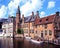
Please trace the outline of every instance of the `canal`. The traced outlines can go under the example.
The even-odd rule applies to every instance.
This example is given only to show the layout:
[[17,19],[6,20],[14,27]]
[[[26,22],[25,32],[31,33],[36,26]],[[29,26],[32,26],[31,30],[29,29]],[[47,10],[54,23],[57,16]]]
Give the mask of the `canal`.
[[54,44],[43,43],[39,44],[32,42],[28,39],[20,38],[13,38],[15,39],[12,38],[0,37],[0,48],[60,48],[60,46],[52,45]]

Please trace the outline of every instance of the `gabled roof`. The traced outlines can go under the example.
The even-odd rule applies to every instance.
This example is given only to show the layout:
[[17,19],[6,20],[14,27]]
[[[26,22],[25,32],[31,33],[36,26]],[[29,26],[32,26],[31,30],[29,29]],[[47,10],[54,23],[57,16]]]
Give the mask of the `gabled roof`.
[[42,20],[40,23],[46,23],[53,22],[56,15],[52,15],[39,19]]
[[13,18],[15,21],[15,17],[8,17],[8,19],[7,20],[3,22],[3,24],[8,23],[9,23],[13,22]]
[[36,16],[32,16],[30,22],[34,22],[36,18]]
[[1,20],[0,18],[0,22],[2,22],[2,23],[8,20],[3,18]]
[[24,22],[29,22],[31,18],[31,16],[26,16],[28,17],[24,17]]

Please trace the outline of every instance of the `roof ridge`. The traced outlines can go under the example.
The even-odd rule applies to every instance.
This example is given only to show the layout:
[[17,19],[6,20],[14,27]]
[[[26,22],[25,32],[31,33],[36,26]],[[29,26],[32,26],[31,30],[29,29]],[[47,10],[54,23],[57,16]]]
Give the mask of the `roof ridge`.
[[47,18],[55,15],[57,14],[53,14],[53,15],[46,16],[39,19]]

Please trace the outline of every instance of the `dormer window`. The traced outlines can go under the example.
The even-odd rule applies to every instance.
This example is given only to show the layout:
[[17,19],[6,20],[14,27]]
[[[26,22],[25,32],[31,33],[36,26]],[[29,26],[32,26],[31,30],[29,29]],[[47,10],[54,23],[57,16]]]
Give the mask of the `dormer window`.
[[45,20],[48,21],[48,19]]
[[42,22],[42,20],[39,21]]

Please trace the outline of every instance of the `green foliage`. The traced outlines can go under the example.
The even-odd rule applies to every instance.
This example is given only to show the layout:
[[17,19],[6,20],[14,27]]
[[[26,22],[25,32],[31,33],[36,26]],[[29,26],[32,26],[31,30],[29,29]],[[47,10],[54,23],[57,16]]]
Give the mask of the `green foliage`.
[[11,18],[14,18],[14,16],[11,16]]
[[17,32],[19,34],[23,34],[23,29],[18,29]]

